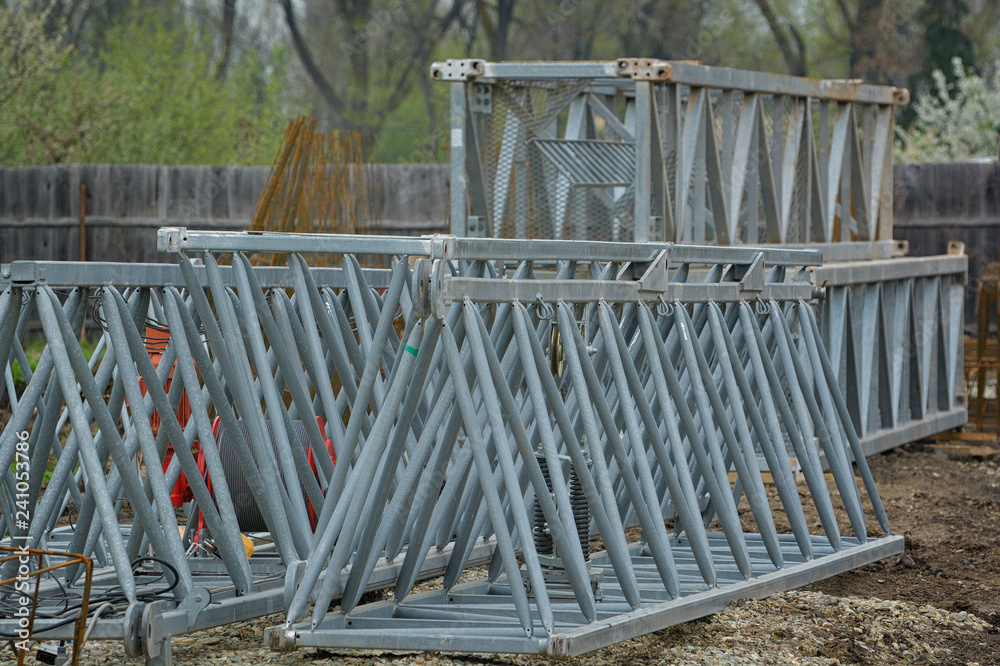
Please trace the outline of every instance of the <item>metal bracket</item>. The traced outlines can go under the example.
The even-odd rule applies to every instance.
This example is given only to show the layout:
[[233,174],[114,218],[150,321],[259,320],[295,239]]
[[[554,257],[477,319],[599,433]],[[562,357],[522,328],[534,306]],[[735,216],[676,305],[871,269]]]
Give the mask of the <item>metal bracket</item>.
[[657,254],[653,261],[647,264],[634,264],[634,269],[636,272],[643,267],[646,269],[638,279],[640,292],[664,292],[667,288],[668,282],[669,250],[663,250]]
[[653,59],[633,58],[619,58],[616,63],[619,77],[637,80],[658,81],[665,81],[670,80],[672,72],[671,64],[666,61]]
[[442,63],[440,62],[434,63],[431,67],[431,78],[440,81],[465,81],[474,79],[484,75],[484,60],[474,59],[449,59]]
[[160,656],[164,646],[164,640],[170,640],[165,631],[165,625],[162,613],[168,602],[161,601],[145,605],[142,614],[141,627],[141,638],[143,655],[148,659],[155,659]]
[[0,269],[0,277],[3,281],[15,284],[34,284],[46,281],[46,272],[45,267],[34,262],[28,262],[16,261],[10,264],[4,264]]
[[208,590],[203,587],[194,587],[188,595],[179,605],[179,609],[187,613],[188,619],[193,625],[202,610],[208,606],[211,596]]
[[441,234],[434,234],[429,237],[428,242],[428,256],[432,259],[449,259],[454,257],[458,239],[455,235]]
[[267,635],[269,646],[273,651],[280,652],[293,652],[297,649],[296,641],[297,631],[289,623],[285,629],[279,628],[268,631]]
[[161,252],[166,252],[175,253],[181,251],[183,242],[187,228],[179,227],[163,227],[157,230],[157,250]]
[[448,312],[451,301],[445,299],[444,288],[445,280],[451,277],[451,272],[450,267],[446,261],[442,259],[435,259],[433,261],[429,281],[429,290],[428,299],[430,315],[440,319],[444,319]]
[[139,657],[143,655],[142,650],[142,638],[143,618],[146,604],[141,602],[133,602],[126,610],[123,624],[124,628],[124,633],[123,638],[124,642],[125,654],[130,657]]
[[467,233],[469,237],[484,237],[487,231],[486,224],[486,216],[468,216]]
[[736,276],[740,278],[741,290],[748,292],[762,292],[765,286],[764,265],[763,254],[759,253],[749,266],[734,266]]
[[301,582],[304,575],[307,563],[300,560],[296,560],[289,564],[285,573],[284,596],[284,608],[287,613],[293,597]]
[[413,279],[411,286],[411,298],[414,314],[421,319],[425,319],[433,314],[431,300],[432,260],[426,259],[418,259],[415,265]]
[[493,112],[492,96],[492,86],[488,84],[476,82],[471,88],[469,103],[470,109],[473,113],[490,114]]

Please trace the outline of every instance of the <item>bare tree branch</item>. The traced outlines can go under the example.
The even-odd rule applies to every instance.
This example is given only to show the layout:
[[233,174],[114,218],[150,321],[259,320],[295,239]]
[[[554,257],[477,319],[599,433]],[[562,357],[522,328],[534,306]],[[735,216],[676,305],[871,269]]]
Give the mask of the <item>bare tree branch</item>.
[[421,66],[425,65],[433,47],[447,32],[460,15],[464,3],[460,0],[456,0],[447,15],[441,18],[435,27],[433,35],[426,35],[430,30],[425,30],[426,38],[417,40],[416,45],[410,57],[406,59],[406,65],[397,80],[387,101],[382,107],[377,116],[378,127],[384,123],[389,114],[396,109],[405,97],[409,90],[410,78],[416,66]]
[[846,26],[847,26],[849,31],[853,33],[857,26],[856,19],[852,16],[849,8],[847,5],[845,0],[836,0],[839,8],[844,18]]
[[[803,38],[797,29],[790,24],[782,25],[775,14],[769,0],[754,0],[768,24],[791,74],[797,76],[806,76],[806,48]],[[796,45],[791,44],[793,39]]]
[[282,5],[294,47],[306,72],[330,107],[337,112],[341,112],[344,108],[344,102],[327,80],[316,64],[295,19],[292,0],[282,0]]

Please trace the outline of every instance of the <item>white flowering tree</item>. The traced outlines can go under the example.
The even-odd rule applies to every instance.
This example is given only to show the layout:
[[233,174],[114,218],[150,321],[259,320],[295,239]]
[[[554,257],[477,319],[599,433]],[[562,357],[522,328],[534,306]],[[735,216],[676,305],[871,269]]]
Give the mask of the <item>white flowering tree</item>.
[[962,161],[979,157],[995,157],[998,153],[998,133],[1000,129],[1000,66],[994,67],[992,76],[988,79],[967,71],[960,59],[952,59],[954,82],[949,85],[943,72],[938,70],[933,73],[934,89],[918,96],[914,102],[915,120],[908,129],[897,128],[896,162],[941,162]]
[[0,105],[4,105],[35,80],[55,70],[60,64],[65,52],[60,43],[61,34],[49,39],[45,31],[45,15],[24,10],[16,11],[0,3]]

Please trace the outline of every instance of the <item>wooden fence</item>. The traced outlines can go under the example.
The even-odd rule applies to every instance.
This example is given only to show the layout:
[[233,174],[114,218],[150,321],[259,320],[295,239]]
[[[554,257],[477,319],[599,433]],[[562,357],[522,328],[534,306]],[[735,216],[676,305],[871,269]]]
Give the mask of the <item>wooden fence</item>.
[[987,263],[1000,261],[1000,167],[996,161],[959,163],[895,165],[894,174],[894,238],[910,241],[910,255],[944,254],[950,241],[964,241],[969,260],[969,280],[966,292],[966,322],[971,325],[975,320],[976,286]]
[[[156,230],[162,226],[184,226],[201,229],[239,230],[247,227],[267,178],[269,167],[228,167],[109,165],[71,165],[0,169],[0,263],[20,259],[51,260],[77,260],[79,256],[79,225],[82,185],[86,186],[85,212],[87,260],[94,261],[123,261],[144,262],[171,261],[170,257],[156,252]],[[374,165],[373,191],[380,214],[378,227],[383,233],[417,234],[443,232],[447,219],[448,168],[438,165]]]
[[[157,227],[173,225],[194,228],[241,229],[247,226],[267,177],[268,167],[166,167],[123,165],[75,165],[0,169],[0,262],[18,259],[77,260],[81,183],[86,185],[87,256],[91,261],[170,261],[169,257],[155,253],[155,234]],[[945,253],[948,241],[964,241],[970,258],[970,283],[966,316],[972,315],[976,283],[986,263],[1000,259],[1000,169],[994,161],[982,163],[895,165],[894,184],[895,238],[909,240],[911,256]],[[383,234],[419,234],[445,231],[448,217],[448,166],[439,165],[378,165],[373,168]]]

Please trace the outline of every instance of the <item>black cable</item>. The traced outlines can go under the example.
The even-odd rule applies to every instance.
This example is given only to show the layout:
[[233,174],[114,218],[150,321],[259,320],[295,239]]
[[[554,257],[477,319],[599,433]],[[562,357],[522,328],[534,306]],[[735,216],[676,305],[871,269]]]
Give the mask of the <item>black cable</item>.
[[[152,556],[144,556],[134,559],[131,566],[134,574],[138,565],[148,561],[160,564],[170,571],[173,577],[173,581],[167,589],[159,591],[152,594],[153,600],[171,592],[176,588],[179,583],[179,575],[175,567],[165,560]],[[164,578],[162,573],[157,580]]]
[[[54,624],[44,624],[44,630],[55,629],[77,621],[79,611],[82,607],[82,596],[68,593],[57,577],[53,577],[62,592],[56,595],[46,595],[44,602],[64,602],[63,608],[56,612],[46,609],[35,609],[35,622],[57,620]],[[150,602],[158,600],[172,592],[179,583],[179,575],[175,567],[165,560],[151,556],[144,556],[136,559],[131,563],[133,574],[144,562],[154,562],[163,566],[172,577],[172,581],[165,588],[136,595],[136,601]],[[115,592],[122,587],[118,586],[102,594],[90,596],[87,617],[89,617],[104,604],[111,604],[114,611],[124,610],[130,602],[123,592]],[[0,608],[13,613],[13,607],[4,600],[0,602]],[[16,634],[12,635],[0,632],[0,638],[8,639],[20,637]],[[163,578],[167,574],[163,572],[151,584]],[[71,600],[76,600],[81,603],[71,604]],[[74,613],[67,617],[66,613]]]

